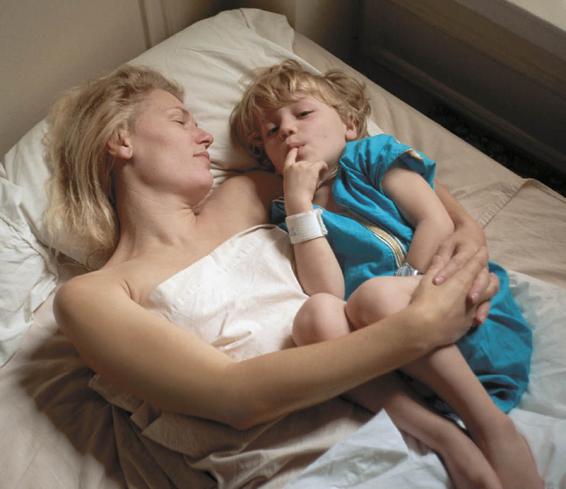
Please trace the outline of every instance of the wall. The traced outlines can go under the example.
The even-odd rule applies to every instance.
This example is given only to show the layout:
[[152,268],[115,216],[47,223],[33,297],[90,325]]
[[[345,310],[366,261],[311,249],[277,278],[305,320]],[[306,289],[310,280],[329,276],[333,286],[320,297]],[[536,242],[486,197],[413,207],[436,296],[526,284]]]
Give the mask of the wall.
[[288,18],[289,22],[297,31],[311,39],[338,57],[347,62],[351,62],[355,53],[358,16],[360,4],[359,0],[232,0],[231,6],[258,8],[283,14]]
[[[524,23],[522,29],[517,29],[518,21],[526,22],[530,17],[514,17],[514,24],[507,23],[512,17],[505,17],[505,23],[497,21],[497,15],[503,15],[502,11],[488,13],[484,8],[471,9],[469,5],[477,5],[479,0],[429,0],[425,2],[413,0],[367,0],[362,2],[362,61],[359,68],[376,81],[392,91],[403,88],[409,93],[412,86],[418,90],[408,95],[418,98],[418,91],[432,95],[510,142],[566,173],[566,139],[563,128],[566,117],[566,58],[559,56],[566,44],[566,33],[562,32],[561,46],[553,45],[552,52],[545,47],[546,38],[538,36],[543,42],[535,42],[534,30],[528,30],[528,35],[520,35],[529,25]],[[539,19],[533,19],[532,23],[541,29]],[[495,2],[501,7],[505,2]]]

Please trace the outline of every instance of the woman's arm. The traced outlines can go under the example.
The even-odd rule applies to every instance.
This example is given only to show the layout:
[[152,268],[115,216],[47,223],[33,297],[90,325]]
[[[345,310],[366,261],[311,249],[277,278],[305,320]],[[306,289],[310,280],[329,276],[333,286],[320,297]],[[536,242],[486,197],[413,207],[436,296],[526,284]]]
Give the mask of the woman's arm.
[[454,223],[455,231],[452,237],[444,243],[439,252],[447,261],[447,274],[450,275],[450,271],[458,268],[455,263],[451,263],[451,258],[462,255],[462,261],[464,261],[481,247],[486,245],[486,240],[484,232],[477,222],[472,218],[464,208],[450,193],[441,183],[435,182],[436,193]]
[[475,248],[474,252],[481,247],[486,245],[485,234],[480,226],[457,200],[447,189],[444,185],[437,181],[435,181],[435,190],[438,197],[443,204],[450,217],[454,223],[456,230],[464,228],[469,235],[467,241]]
[[[440,283],[453,274],[457,270],[481,247],[486,247],[486,237],[480,226],[442,184],[435,182],[436,193],[442,202],[454,223],[455,231],[440,247],[437,252],[445,260],[446,264],[435,279],[435,283]],[[482,290],[491,282],[494,291],[498,290],[498,280],[494,274],[490,274],[487,267],[478,276],[470,290],[469,299],[475,301]],[[481,323],[486,319],[489,312],[490,305],[489,298],[478,307],[476,318],[476,322]]]
[[386,173],[383,179],[383,188],[385,192],[397,205],[403,215],[414,228],[414,235],[406,259],[410,265],[422,272],[428,269],[434,255],[445,240],[450,236],[454,229],[454,225],[448,213],[432,189],[422,176],[411,170],[400,167],[394,167]]
[[[310,295],[323,292],[329,293],[341,299],[344,298],[345,288],[343,275],[337,259],[326,238],[322,236],[314,239],[293,245],[298,279],[306,293]],[[321,173],[328,168],[324,162],[296,161],[297,149],[292,149],[287,156],[283,177],[286,214],[290,216],[311,211],[315,192],[319,183]]]
[[185,330],[142,308],[129,297],[126,285],[109,279],[102,272],[74,278],[62,286],[55,297],[54,309],[58,323],[74,344],[87,365],[121,388],[164,409],[211,419],[243,429],[334,397],[381,374],[400,367],[441,346],[455,341],[467,331],[473,310],[466,301],[466,293],[478,272],[485,264],[486,254],[479,253],[441,286],[432,285],[432,278],[442,264],[437,264],[423,277],[410,305],[401,312],[336,340],[281,351],[238,362],[231,359]]

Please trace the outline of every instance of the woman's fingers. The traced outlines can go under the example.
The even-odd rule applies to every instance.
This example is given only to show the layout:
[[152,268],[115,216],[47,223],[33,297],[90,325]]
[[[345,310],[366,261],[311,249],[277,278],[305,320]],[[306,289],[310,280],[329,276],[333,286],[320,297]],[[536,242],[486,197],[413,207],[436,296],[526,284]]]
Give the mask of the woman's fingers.
[[430,265],[423,277],[423,280],[428,280],[436,284],[436,278],[441,271],[445,268],[447,262],[446,257],[440,254],[433,255],[433,257]]
[[445,262],[445,266],[439,271],[435,277],[434,282],[435,284],[439,285],[452,276],[477,252],[477,248],[472,247],[456,248],[451,242],[447,242],[439,248],[439,255],[442,256]]
[[487,266],[479,273],[470,290],[469,297],[475,304],[478,304],[491,299],[496,294],[499,289],[499,282],[497,276],[494,274],[489,272]]
[[471,301],[475,304],[477,304],[480,302],[480,298],[484,293],[490,281],[490,274],[487,268],[484,268],[478,275],[474,281],[470,289],[468,296]]
[[467,291],[469,291],[477,278],[487,265],[488,255],[486,247],[481,247],[464,263],[458,268],[448,280],[452,280],[460,282],[465,286]]
[[[439,253],[447,264],[437,272],[434,278],[434,284],[439,285],[445,282],[467,263],[478,251],[477,244],[468,240],[457,239],[454,235],[452,238],[447,240],[439,249]],[[474,316],[474,324],[481,324],[486,319],[490,309],[490,305],[489,301],[498,290],[498,282],[496,277],[489,273],[486,258],[484,268],[479,272],[470,287],[467,297],[469,302],[473,305],[477,306]]]
[[498,277],[494,273],[490,273],[489,276],[490,280],[487,287],[484,291],[484,295],[480,296],[480,300],[487,300],[493,297],[499,290],[499,281]]
[[468,299],[469,290],[478,276],[486,266],[488,256],[487,251],[483,246],[450,277],[442,285],[435,285],[434,280],[435,274],[444,267],[445,261],[441,256],[435,256],[432,264],[427,272],[423,277],[419,286],[413,294],[411,303],[420,309],[422,317],[426,317],[431,338],[436,337],[435,342],[438,346],[443,346],[454,342],[467,332],[473,324],[477,306]]
[[490,307],[490,299],[498,292],[499,288],[499,279],[495,274],[491,273],[488,276],[488,282],[486,286],[482,291],[477,301],[478,306],[475,314],[474,319],[476,325],[482,324],[487,318],[489,313]]
[[450,239],[447,239],[443,244],[442,243],[438,249],[436,254],[445,260],[447,264],[450,259],[454,254],[455,246],[455,245],[454,241]]
[[487,301],[478,306],[475,313],[474,318],[474,323],[477,327],[478,326],[484,323],[488,316],[490,308],[490,303],[491,302]]

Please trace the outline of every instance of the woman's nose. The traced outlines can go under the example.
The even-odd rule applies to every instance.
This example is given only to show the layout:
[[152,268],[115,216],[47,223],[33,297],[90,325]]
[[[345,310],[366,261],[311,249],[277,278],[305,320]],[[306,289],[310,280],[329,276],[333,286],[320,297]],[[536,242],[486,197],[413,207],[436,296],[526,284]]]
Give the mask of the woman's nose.
[[201,133],[199,138],[200,140],[199,142],[204,144],[207,148],[213,143],[214,139],[213,135],[210,133],[206,131],[201,129]]

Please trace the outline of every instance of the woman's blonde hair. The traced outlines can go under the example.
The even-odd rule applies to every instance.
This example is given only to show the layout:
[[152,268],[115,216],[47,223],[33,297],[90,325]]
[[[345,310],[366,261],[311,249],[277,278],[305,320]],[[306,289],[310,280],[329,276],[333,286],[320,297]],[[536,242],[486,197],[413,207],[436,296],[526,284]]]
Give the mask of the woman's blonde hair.
[[52,175],[48,183],[49,204],[44,217],[46,228],[53,240],[57,241],[61,236],[70,234],[90,251],[89,262],[99,263],[108,259],[117,244],[119,225],[114,206],[112,177],[113,159],[107,148],[108,143],[121,129],[132,129],[137,110],[147,94],[154,89],[163,89],[183,101],[183,89],[156,71],[146,67],[126,65],[98,79],[86,82],[72,89],[61,97],[53,106],[48,117],[48,129],[44,142],[47,160],[51,168]]
[[272,165],[264,151],[260,131],[261,119],[265,111],[278,109],[295,101],[301,95],[313,96],[336,110],[344,123],[355,125],[358,137],[367,137],[367,117],[370,112],[370,105],[365,93],[365,86],[356,79],[339,70],[331,70],[322,75],[307,71],[296,61],[289,59],[279,64],[257,72],[245,91],[241,100],[231,114],[231,128],[232,138],[250,152],[262,166],[272,169]]

